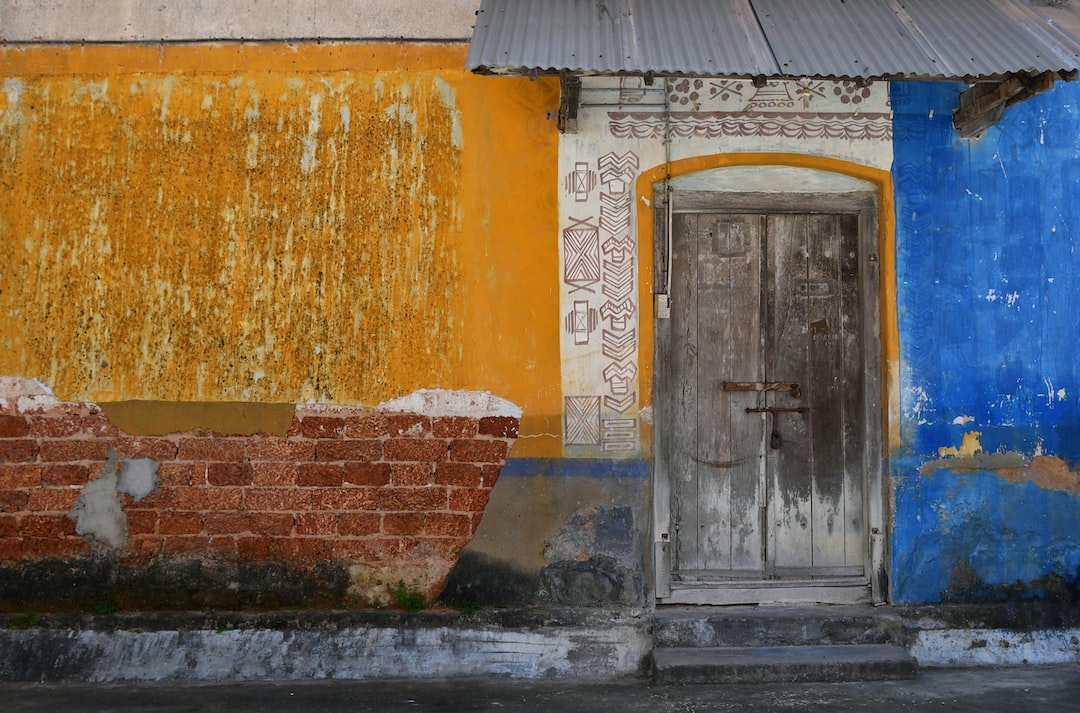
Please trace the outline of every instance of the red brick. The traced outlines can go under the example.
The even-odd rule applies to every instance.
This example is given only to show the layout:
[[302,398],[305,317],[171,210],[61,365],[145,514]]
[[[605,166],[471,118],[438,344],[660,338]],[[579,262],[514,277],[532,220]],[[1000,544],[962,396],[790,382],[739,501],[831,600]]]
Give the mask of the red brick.
[[22,438],[30,434],[30,424],[24,416],[0,415],[0,438]]
[[478,434],[478,423],[475,418],[460,416],[447,416],[432,419],[432,434],[439,438],[472,438]]
[[493,417],[484,417],[480,419],[478,431],[480,435],[511,439],[517,438],[519,433],[519,419],[511,417]]
[[36,461],[39,453],[38,442],[32,439],[6,439],[0,441],[0,462],[9,463],[26,463]]
[[17,488],[28,488],[40,486],[41,481],[41,466],[36,464],[0,463],[0,487]]
[[16,515],[12,514],[0,514],[0,538],[5,537],[15,537],[18,533],[18,519]]
[[207,482],[214,486],[238,486],[249,485],[253,483],[253,473],[251,465],[245,462],[241,463],[228,463],[214,462],[207,465]]
[[253,474],[253,484],[259,486],[295,486],[297,478],[297,464],[292,462],[255,461],[251,463]]
[[41,476],[41,483],[46,486],[79,485],[85,485],[90,479],[90,472],[88,467],[84,465],[62,464],[49,464],[42,467]]
[[406,560],[425,561],[436,559],[451,560],[456,558],[464,544],[456,538],[428,537],[414,537],[404,536],[401,542],[401,557]]
[[244,497],[244,508],[250,511],[265,512],[292,512],[308,510],[312,508],[312,499],[319,491],[302,490],[295,488],[252,488],[247,490]]
[[42,461],[62,462],[81,461],[105,461],[109,445],[108,441],[95,439],[56,439],[40,441],[40,457]]
[[89,549],[90,545],[81,539],[52,537],[24,537],[18,542],[19,558],[24,559],[69,559],[80,555]]
[[154,510],[128,510],[128,532],[129,536],[147,535],[156,533],[159,520],[159,513]]
[[448,442],[440,439],[428,439],[417,438],[413,439],[390,439],[386,441],[384,448],[384,460],[394,462],[432,462],[445,460],[447,452]]
[[377,509],[385,511],[414,511],[445,510],[447,506],[447,489],[442,487],[429,487],[411,488],[389,487],[377,489],[376,498]]
[[344,487],[314,491],[311,496],[311,509],[317,511],[359,511],[376,509],[377,494],[381,489],[362,487],[354,488]]
[[0,512],[7,513],[17,513],[25,510],[28,500],[28,493],[24,490],[6,490],[0,490]]
[[158,470],[159,483],[163,487],[190,486],[198,480],[199,484],[205,483],[205,476],[206,472],[205,465],[200,466],[189,463],[166,462],[161,464]]
[[202,535],[171,535],[163,538],[162,554],[167,555],[205,555],[209,549],[210,538]]
[[426,519],[424,532],[429,535],[453,537],[458,538],[469,538],[473,533],[472,519],[468,514],[454,513],[429,513]]
[[258,534],[273,536],[289,536],[293,534],[294,518],[292,514],[282,513],[252,513],[250,517],[251,531]]
[[392,463],[390,467],[390,482],[396,486],[424,486],[434,484],[434,475],[436,464],[432,463]]
[[418,512],[388,512],[383,515],[382,522],[382,531],[384,535],[422,535],[425,530],[425,514]]
[[23,540],[20,538],[0,536],[0,562],[14,562],[20,560],[23,556]]
[[197,534],[203,532],[203,515],[198,512],[166,512],[161,514],[158,524],[158,532],[163,535],[184,535]]
[[333,536],[337,531],[338,515],[333,513],[311,512],[302,512],[295,515],[295,533],[300,536],[310,535],[323,536]]
[[250,515],[245,512],[212,512],[204,514],[202,521],[204,530],[196,530],[195,532],[205,531],[208,535],[238,534],[252,532]]
[[320,439],[316,448],[316,461],[378,461],[383,456],[382,442],[374,439],[352,440],[326,439]]
[[382,517],[380,513],[374,512],[348,512],[339,514],[337,526],[339,534],[343,536],[364,536],[377,535],[380,531]]
[[431,433],[431,421],[430,417],[413,414],[394,413],[386,415],[388,435],[392,437],[410,437],[419,438]]
[[224,558],[230,560],[234,559],[238,554],[237,537],[228,535],[210,537],[206,549],[207,554],[212,557]]
[[485,488],[493,488],[502,472],[503,464],[494,465],[486,464],[482,466],[482,479],[480,485]]
[[31,415],[29,420],[30,432],[33,436],[48,438],[68,438],[76,436],[87,436],[101,438],[109,438],[121,436],[120,430],[111,423],[104,414],[100,413],[69,413],[54,415]]
[[244,489],[239,487],[192,487],[192,488],[176,488],[167,499],[170,506],[177,510],[211,511],[238,510],[242,508],[245,496]]
[[359,415],[346,417],[343,435],[349,438],[379,438],[388,434],[389,425],[385,415],[377,412],[366,412]]
[[134,534],[129,540],[127,546],[127,551],[132,557],[139,558],[148,558],[156,556],[161,553],[163,546],[164,538],[157,535]]
[[271,552],[271,538],[259,536],[241,536],[236,539],[237,554],[241,559],[250,560],[265,560],[270,558]]
[[54,487],[43,487],[28,491],[26,510],[33,512],[47,512],[68,513],[74,505],[80,494],[80,490],[76,488]]
[[315,459],[315,447],[316,441],[307,439],[272,437],[253,437],[247,441],[246,448],[247,459],[254,461],[310,461]]
[[113,440],[113,446],[120,458],[132,457],[143,457],[152,458],[160,462],[171,461],[176,458],[178,447],[175,441],[165,438],[141,437],[121,437]]
[[451,461],[471,463],[486,463],[505,462],[508,450],[507,442],[499,440],[472,439],[474,440],[460,439],[452,442],[450,446],[449,457]]
[[344,464],[344,475],[343,482],[348,484],[364,486],[380,486],[387,485],[391,479],[391,465],[386,463],[349,462]]
[[22,537],[57,538],[68,536],[76,537],[75,523],[66,517],[66,514],[56,514],[54,515],[25,515],[20,518],[20,533]]
[[470,463],[443,462],[436,464],[435,477],[435,482],[442,485],[450,485],[462,487],[475,487],[481,485],[483,474],[481,466]]
[[344,469],[341,465],[322,463],[306,463],[297,465],[296,481],[298,486],[311,487],[340,487],[344,479]]
[[238,439],[208,438],[185,438],[178,441],[176,459],[183,461],[199,461],[237,463],[246,460],[246,450],[245,441]]
[[271,556],[293,562],[300,561],[312,561],[326,559],[329,551],[327,540],[323,538],[302,538],[289,537],[285,538],[271,538],[270,547]]
[[340,417],[310,416],[306,416],[299,422],[299,433],[307,438],[336,438],[341,436],[345,427],[345,420]]
[[467,513],[472,512],[482,512],[488,501],[490,494],[490,490],[485,488],[451,488],[449,495],[449,503],[446,509],[451,511]]

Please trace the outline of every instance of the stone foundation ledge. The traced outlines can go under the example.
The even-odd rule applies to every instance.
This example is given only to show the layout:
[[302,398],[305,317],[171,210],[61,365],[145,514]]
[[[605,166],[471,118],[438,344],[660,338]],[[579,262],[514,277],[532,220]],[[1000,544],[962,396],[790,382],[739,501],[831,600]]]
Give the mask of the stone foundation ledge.
[[897,607],[903,621],[905,646],[921,667],[954,667],[1011,666],[1080,663],[1080,607],[1073,601],[1028,600],[1028,601],[945,604]]
[[558,609],[528,610],[487,610],[469,614],[447,611],[407,612],[139,613],[42,615],[32,622],[14,615],[0,615],[0,682],[238,681],[267,680],[426,678],[493,676],[521,678],[558,677],[605,680],[641,676],[646,672],[651,643],[652,613],[636,610]]

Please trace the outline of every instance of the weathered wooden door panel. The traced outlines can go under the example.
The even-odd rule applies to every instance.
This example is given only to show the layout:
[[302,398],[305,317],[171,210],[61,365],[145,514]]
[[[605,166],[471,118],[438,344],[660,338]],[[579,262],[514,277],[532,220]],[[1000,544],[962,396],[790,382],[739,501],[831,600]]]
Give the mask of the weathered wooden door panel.
[[671,228],[671,314],[658,335],[659,432],[665,435],[658,450],[670,495],[671,581],[692,586],[760,580],[863,577],[866,559],[865,498],[866,428],[859,218],[855,213],[733,213],[701,211],[675,214]]
[[[674,259],[686,267],[671,318],[674,357],[669,366],[677,393],[676,422],[688,426],[672,456],[676,533],[675,567],[684,579],[713,576],[760,576],[762,565],[760,511],[763,504],[761,470],[762,436],[758,425],[745,417],[745,409],[757,406],[757,394],[721,391],[721,382],[725,379],[760,380],[763,368],[759,297],[761,281],[761,221],[757,215],[679,215],[675,223]],[[728,320],[715,320],[716,308],[731,316]]]
[[809,576],[862,575],[864,560],[862,525],[862,461],[861,440],[863,375],[859,338],[861,306],[858,287],[858,223],[853,215],[782,215],[768,217],[769,254],[768,365],[774,379],[798,382],[801,386],[799,399],[788,393],[774,394],[776,447],[768,464],[770,522],[772,526],[770,572],[775,576]]

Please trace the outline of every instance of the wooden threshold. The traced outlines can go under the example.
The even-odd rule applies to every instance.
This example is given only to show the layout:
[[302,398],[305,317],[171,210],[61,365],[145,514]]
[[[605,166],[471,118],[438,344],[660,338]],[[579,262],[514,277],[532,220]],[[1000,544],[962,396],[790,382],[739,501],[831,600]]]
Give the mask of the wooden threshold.
[[859,604],[872,603],[872,594],[869,582],[864,579],[839,578],[829,579],[820,578],[811,580],[779,580],[739,581],[700,583],[673,583],[670,595],[656,600],[659,605],[677,604],[688,605],[718,605],[786,603]]

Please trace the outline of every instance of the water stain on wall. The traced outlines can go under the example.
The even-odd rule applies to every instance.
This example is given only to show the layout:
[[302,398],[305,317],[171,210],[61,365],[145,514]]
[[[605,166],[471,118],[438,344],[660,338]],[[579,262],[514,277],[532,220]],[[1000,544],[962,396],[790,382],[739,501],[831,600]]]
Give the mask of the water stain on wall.
[[5,251],[0,284],[35,287],[0,290],[0,310],[15,327],[3,331],[4,372],[37,375],[63,397],[268,401],[370,401],[416,388],[406,376],[424,373],[437,385],[453,368],[462,325],[457,278],[462,130],[454,89],[434,73],[253,72],[173,74],[111,73],[107,76],[30,76],[6,81],[0,94],[0,182],[6,203],[0,234]]

